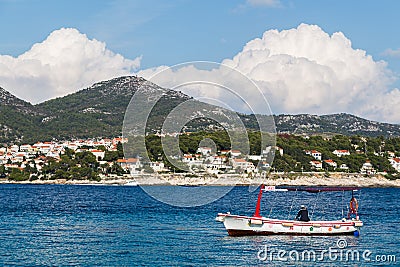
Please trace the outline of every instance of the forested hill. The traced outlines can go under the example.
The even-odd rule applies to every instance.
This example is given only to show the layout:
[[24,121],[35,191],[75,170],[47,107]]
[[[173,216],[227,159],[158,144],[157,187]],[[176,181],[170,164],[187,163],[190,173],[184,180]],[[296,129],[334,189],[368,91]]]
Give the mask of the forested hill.
[[290,133],[294,134],[307,133],[335,133],[347,135],[376,136],[383,136],[387,137],[394,136],[400,136],[400,125],[394,124],[376,122],[361,118],[350,114],[340,113],[341,114],[320,115],[322,116],[305,114],[293,115],[282,115],[274,116],[277,130],[282,133]]
[[[120,135],[125,111],[132,97],[139,87],[143,86],[144,90],[150,97],[154,90],[164,90],[163,97],[155,107],[149,127],[153,130],[161,123],[170,110],[179,104],[192,98],[180,92],[161,88],[154,84],[148,82],[142,78],[134,76],[125,76],[97,83],[87,88],[66,96],[50,100],[37,105],[33,105],[14,96],[0,87],[0,143],[31,143],[40,140],[63,139],[97,137],[108,137]],[[400,136],[400,126],[396,125],[371,121],[347,114],[337,114],[320,116],[314,115],[303,114],[299,115],[278,115],[274,116],[277,132],[284,133],[306,134],[321,133],[335,133],[347,135],[381,136]],[[213,129],[221,129],[219,125],[210,120],[193,121],[187,129],[191,131]],[[258,127],[254,116],[239,114],[247,128],[253,129]],[[204,108],[216,109],[215,107],[198,102]]]

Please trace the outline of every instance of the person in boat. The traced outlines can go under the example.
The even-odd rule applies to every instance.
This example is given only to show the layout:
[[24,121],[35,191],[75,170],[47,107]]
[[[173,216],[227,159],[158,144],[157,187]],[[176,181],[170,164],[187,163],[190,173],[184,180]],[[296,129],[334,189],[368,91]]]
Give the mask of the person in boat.
[[308,214],[308,211],[306,207],[307,206],[301,205],[301,207],[296,217],[296,220],[300,221],[304,221],[306,222],[310,221]]

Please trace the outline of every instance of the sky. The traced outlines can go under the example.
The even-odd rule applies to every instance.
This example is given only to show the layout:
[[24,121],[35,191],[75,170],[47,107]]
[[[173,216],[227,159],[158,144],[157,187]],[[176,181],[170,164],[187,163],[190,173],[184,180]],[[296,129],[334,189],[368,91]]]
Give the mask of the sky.
[[[149,78],[162,67],[190,61],[210,61],[224,64],[239,71],[254,81],[267,99],[273,113],[297,114],[301,113],[324,114],[345,112],[382,122],[400,123],[400,42],[398,13],[400,2],[393,0],[382,1],[252,0],[230,0],[210,1],[204,0],[90,1],[0,0],[0,87],[29,102],[36,103],[77,91],[99,81],[123,75],[135,74]],[[180,77],[198,77],[199,71],[195,68],[174,73],[176,80]],[[232,99],[225,99],[223,93],[217,94],[213,92],[212,97],[228,103],[240,112],[242,107]],[[212,74],[224,79],[222,70]],[[256,106],[257,99],[250,99],[250,104]]]

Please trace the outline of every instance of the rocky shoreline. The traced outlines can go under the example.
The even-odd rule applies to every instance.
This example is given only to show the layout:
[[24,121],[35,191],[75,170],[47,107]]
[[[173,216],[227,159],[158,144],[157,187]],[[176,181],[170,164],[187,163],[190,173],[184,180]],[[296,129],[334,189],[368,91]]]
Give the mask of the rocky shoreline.
[[102,177],[101,181],[55,179],[57,180],[45,180],[25,181],[17,182],[4,179],[0,180],[0,184],[55,184],[78,185],[137,185],[149,186],[154,185],[168,185],[191,186],[241,186],[258,185],[262,184],[280,186],[278,185],[295,186],[343,186],[366,187],[400,187],[400,179],[396,180],[390,180],[381,175],[366,176],[358,174],[330,173],[295,174],[271,174],[264,178],[252,178],[236,175],[204,176],[197,177],[181,175],[158,175],[124,176]]

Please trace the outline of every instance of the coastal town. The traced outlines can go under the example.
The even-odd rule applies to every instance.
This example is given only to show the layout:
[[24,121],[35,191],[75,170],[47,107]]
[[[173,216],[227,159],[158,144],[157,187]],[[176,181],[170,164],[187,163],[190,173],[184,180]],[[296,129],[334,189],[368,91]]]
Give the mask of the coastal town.
[[[239,150],[225,149],[218,149],[217,147],[199,146],[194,153],[183,153],[176,157],[186,166],[188,171],[176,170],[162,158],[154,161],[145,160],[140,156],[125,159],[122,146],[128,142],[128,138],[116,137],[112,138],[82,139],[67,141],[61,141],[37,142],[33,144],[12,145],[0,147],[0,176],[3,180],[22,181],[49,180],[61,179],[72,180],[88,180],[99,181],[115,176],[128,178],[148,174],[173,174],[180,173],[188,176],[201,175],[216,177],[226,175],[231,175],[249,178],[259,177],[268,173],[273,174],[297,173],[306,174],[331,173],[354,174],[368,176],[379,174],[383,176],[397,174],[400,170],[400,158],[396,151],[371,152],[375,157],[385,161],[387,165],[371,161],[365,152],[358,145],[353,145],[352,151],[348,149],[336,149],[323,153],[311,147],[300,151],[300,159],[289,169],[284,168],[282,162],[287,161],[287,157],[294,157],[295,153],[287,146],[287,151],[283,148],[287,143],[282,138],[278,139],[277,145],[267,147],[261,151],[260,155],[246,155]],[[350,160],[352,156],[360,158],[364,160],[354,167],[354,163]],[[275,160],[270,163],[271,153],[275,154]],[[306,140],[311,137],[295,137]]]

